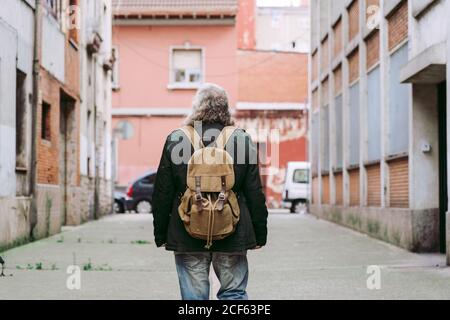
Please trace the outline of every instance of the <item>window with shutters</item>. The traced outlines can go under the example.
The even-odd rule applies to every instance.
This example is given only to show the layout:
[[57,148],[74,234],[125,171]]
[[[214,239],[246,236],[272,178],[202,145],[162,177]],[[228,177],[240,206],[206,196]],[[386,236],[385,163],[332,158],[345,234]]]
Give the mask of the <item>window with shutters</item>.
[[349,132],[350,152],[349,163],[351,166],[355,166],[359,164],[360,142],[360,116],[359,93],[359,83],[355,83],[350,89],[350,125]]
[[390,156],[394,156],[408,153],[409,139],[409,84],[404,84],[400,83],[400,69],[408,62],[408,48],[406,44],[390,56],[389,92],[389,147],[388,151]]
[[368,92],[367,101],[368,105],[367,116],[366,122],[367,120],[368,154],[368,161],[376,161],[381,159],[381,119],[380,78],[380,69],[381,68],[377,67],[368,74],[367,80]]
[[169,88],[175,89],[178,88],[198,88],[201,83],[204,82],[203,57],[203,50],[199,48],[193,49],[183,49],[173,48],[171,52],[171,62],[170,81]]

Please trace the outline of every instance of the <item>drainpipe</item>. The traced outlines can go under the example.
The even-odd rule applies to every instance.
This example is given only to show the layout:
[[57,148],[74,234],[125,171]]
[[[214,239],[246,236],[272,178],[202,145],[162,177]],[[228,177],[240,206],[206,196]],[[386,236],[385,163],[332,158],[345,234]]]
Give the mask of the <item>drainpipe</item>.
[[37,120],[38,116],[37,112],[40,101],[40,70],[41,58],[42,36],[42,17],[43,13],[41,0],[36,0],[35,4],[34,23],[35,30],[34,31],[33,65],[33,90],[32,109],[31,116],[32,114],[31,147],[31,159],[29,187],[30,199],[30,239],[33,239],[33,231],[37,224],[37,212],[38,214],[36,197],[37,173],[37,142],[38,138],[37,129]]
[[99,219],[100,217],[99,189],[100,185],[99,176],[99,161],[98,142],[98,138],[97,111],[98,113],[97,102],[97,56],[98,55],[94,54],[93,59],[93,63],[94,67],[93,74],[94,82],[93,80],[94,96],[94,144],[95,166],[94,189],[94,219]]

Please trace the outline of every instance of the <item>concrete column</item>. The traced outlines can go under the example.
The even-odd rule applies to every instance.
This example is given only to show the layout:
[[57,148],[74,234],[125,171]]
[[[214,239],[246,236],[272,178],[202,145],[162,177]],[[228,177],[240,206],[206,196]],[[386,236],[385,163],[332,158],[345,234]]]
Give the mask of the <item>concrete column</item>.
[[389,205],[389,197],[388,193],[389,183],[389,169],[385,159],[387,155],[388,145],[388,137],[389,133],[388,131],[389,125],[388,121],[389,99],[388,89],[389,77],[389,65],[388,42],[388,26],[387,21],[382,12],[384,12],[385,0],[380,0],[380,79],[381,83],[380,87],[381,103],[380,109],[381,113],[380,117],[381,149],[381,169],[380,176],[382,193],[381,196],[381,206],[384,208]]
[[360,204],[363,206],[367,206],[367,176],[364,164],[367,153],[367,127],[366,123],[367,115],[367,90],[366,55],[367,48],[364,39],[365,24],[366,16],[365,12],[366,4],[365,0],[360,0],[359,17],[360,21],[359,26],[359,90],[360,114],[360,149],[359,147],[360,155],[359,163],[360,169]]
[[348,86],[349,78],[349,65],[347,57],[345,55],[345,49],[348,42],[349,34],[349,28],[348,23],[349,19],[347,10],[344,10],[342,18],[343,40],[344,56],[342,64],[342,101],[343,123],[343,179],[344,183],[343,194],[343,202],[344,206],[349,206],[350,201],[349,182],[349,177],[347,169],[349,162],[349,156],[350,152],[349,143],[349,123],[350,119],[349,108],[349,84]]

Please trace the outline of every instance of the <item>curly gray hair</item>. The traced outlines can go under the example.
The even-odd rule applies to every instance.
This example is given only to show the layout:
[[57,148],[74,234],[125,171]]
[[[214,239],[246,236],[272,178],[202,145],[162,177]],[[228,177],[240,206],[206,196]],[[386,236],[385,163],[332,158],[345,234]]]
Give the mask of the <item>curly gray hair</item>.
[[206,123],[219,123],[225,126],[235,125],[231,115],[228,102],[228,97],[226,91],[220,86],[210,83],[206,83],[199,88],[193,100],[192,112],[185,121],[186,125],[194,126],[194,122],[199,121]]

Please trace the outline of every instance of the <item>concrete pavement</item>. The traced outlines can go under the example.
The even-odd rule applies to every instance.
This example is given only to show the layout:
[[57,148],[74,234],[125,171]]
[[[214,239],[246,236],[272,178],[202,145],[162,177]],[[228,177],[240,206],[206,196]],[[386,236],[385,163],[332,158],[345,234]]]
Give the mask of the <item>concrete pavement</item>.
[[[251,299],[450,299],[450,268],[445,267],[445,256],[437,254],[420,255],[411,253],[369,237],[307,215],[291,215],[282,211],[274,212],[269,217],[269,244],[262,250],[249,252],[250,278],[248,291]],[[0,279],[0,299],[179,299],[178,284],[172,254],[153,245],[152,215],[115,215],[74,228],[66,228],[61,234],[2,253],[7,263],[6,274],[13,276]],[[81,269],[81,290],[68,290],[66,283],[70,275],[66,273],[68,265],[78,265]],[[371,265],[379,266],[381,290],[371,290],[367,289],[367,267]]]

